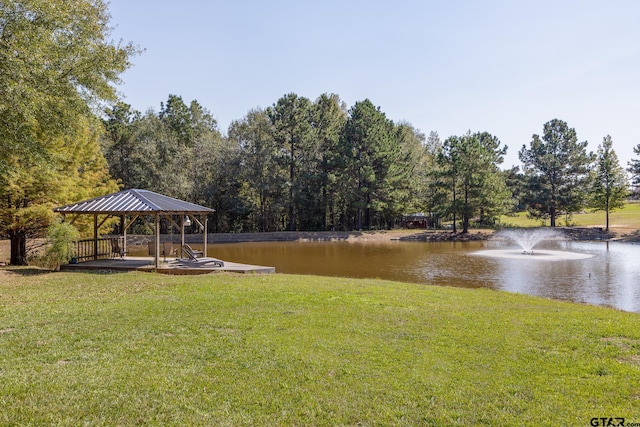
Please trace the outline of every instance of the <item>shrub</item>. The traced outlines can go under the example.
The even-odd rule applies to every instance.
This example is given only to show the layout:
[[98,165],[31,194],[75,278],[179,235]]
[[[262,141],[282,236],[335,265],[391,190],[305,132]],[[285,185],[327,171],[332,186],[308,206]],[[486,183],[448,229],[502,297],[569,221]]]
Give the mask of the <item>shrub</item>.
[[48,246],[46,251],[40,262],[44,267],[55,270],[59,269],[61,264],[68,263],[75,255],[74,243],[79,239],[80,235],[77,229],[71,224],[64,222],[58,222],[53,224],[48,228],[47,237]]

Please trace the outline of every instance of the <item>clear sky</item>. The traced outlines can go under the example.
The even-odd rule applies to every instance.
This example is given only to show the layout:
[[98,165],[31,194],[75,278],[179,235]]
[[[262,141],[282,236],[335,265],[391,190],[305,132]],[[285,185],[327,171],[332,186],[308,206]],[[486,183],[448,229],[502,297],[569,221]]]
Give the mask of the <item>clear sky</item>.
[[186,104],[195,99],[213,114],[224,134],[233,120],[242,119],[252,107],[267,108],[290,91],[313,100],[323,93],[337,93],[348,106],[368,98],[395,122],[405,120],[426,134],[436,130],[442,139],[468,131],[488,131],[509,147],[503,168],[520,164],[517,152],[531,141],[532,133],[542,134],[543,124],[557,117],[576,129],[579,141],[589,140],[589,150],[594,151],[608,133],[623,166],[634,156],[633,147],[640,144],[640,0],[415,0],[226,0],[110,0],[114,39],[134,42],[146,51],[133,59],[134,66],[124,74],[120,89],[126,103],[143,112],[150,108],[157,111],[170,94],[181,95]]

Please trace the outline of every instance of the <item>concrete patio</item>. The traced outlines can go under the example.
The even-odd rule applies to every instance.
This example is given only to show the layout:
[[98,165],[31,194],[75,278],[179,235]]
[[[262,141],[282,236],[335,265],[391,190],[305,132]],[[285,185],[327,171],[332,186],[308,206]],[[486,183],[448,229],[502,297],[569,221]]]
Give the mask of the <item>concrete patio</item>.
[[182,262],[178,259],[172,259],[165,262],[161,262],[156,269],[154,257],[125,257],[123,258],[114,258],[84,261],[76,264],[68,264],[61,266],[61,270],[68,271],[139,271],[156,272],[165,274],[186,275],[206,274],[216,272],[227,272],[245,274],[264,274],[275,273],[275,267],[251,265],[224,261],[224,267],[219,267],[205,264],[199,265],[192,263]]

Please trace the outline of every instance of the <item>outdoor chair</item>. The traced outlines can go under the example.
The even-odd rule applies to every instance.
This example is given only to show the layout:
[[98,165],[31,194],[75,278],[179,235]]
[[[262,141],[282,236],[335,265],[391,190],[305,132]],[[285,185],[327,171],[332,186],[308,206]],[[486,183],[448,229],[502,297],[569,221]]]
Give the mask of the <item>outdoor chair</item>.
[[176,252],[172,242],[163,242],[162,247],[162,254],[164,258],[165,263],[166,261],[167,256],[173,256]]
[[112,258],[114,258],[118,255],[120,259],[123,259],[127,252],[125,251],[120,242],[122,240],[119,238],[111,238],[110,240],[109,238],[111,245],[111,254]]
[[182,247],[182,250],[183,254],[186,254],[188,258],[194,260],[203,256],[203,252],[202,251],[194,250],[190,245],[186,244],[185,243]]
[[213,266],[218,267],[224,267],[224,262],[218,259],[209,257],[203,257],[202,252],[193,250],[190,246],[185,244],[182,248],[182,253],[187,255],[187,258],[180,259],[180,262],[185,265],[195,267]]

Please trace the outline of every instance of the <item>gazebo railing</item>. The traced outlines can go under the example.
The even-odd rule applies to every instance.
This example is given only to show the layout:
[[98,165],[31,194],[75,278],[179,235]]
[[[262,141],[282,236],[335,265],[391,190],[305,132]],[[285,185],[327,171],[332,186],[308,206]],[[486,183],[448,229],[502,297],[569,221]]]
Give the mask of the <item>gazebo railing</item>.
[[123,248],[123,237],[107,237],[97,239],[97,257],[94,256],[94,239],[87,239],[76,241],[75,248],[76,257],[78,261],[84,261],[88,260],[109,258],[114,256],[113,248],[116,247],[115,241],[119,241],[117,247]]

